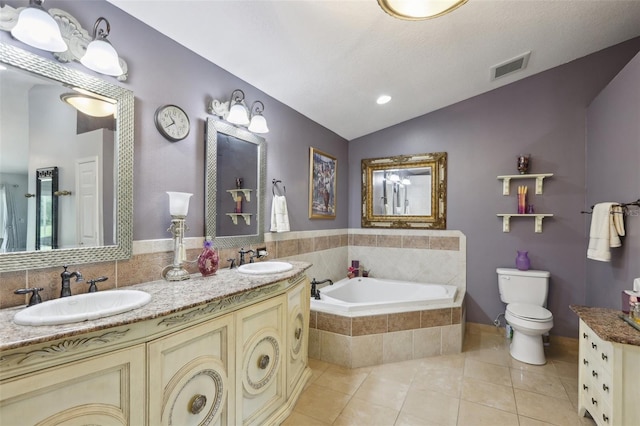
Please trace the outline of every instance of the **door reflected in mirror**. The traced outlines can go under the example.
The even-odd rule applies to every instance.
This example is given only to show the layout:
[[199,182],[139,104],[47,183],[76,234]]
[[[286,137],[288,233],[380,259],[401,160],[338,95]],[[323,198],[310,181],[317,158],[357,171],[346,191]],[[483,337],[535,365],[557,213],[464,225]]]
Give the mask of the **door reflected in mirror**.
[[36,170],[36,205],[35,250],[49,250],[58,248],[58,194],[58,167],[50,167]]
[[446,175],[447,153],[429,153],[369,159],[362,159],[362,227],[400,228],[421,229],[446,229]]

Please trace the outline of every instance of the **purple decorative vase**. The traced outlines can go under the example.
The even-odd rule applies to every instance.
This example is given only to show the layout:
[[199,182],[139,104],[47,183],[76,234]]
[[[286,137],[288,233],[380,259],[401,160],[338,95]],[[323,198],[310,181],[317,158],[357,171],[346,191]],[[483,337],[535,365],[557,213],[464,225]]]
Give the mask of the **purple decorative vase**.
[[517,256],[515,262],[517,269],[523,271],[529,270],[531,265],[530,262],[527,251],[517,251]]
[[204,247],[202,252],[198,258],[198,266],[199,270],[204,277],[209,276],[215,274],[218,269],[219,261],[219,257],[217,251],[213,247],[213,243],[209,240],[204,241]]

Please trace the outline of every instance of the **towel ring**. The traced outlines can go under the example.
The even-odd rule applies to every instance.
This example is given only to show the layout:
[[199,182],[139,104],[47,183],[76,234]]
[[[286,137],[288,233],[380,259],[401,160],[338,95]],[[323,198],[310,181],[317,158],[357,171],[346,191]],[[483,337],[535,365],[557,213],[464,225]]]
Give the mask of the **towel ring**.
[[[282,181],[280,180],[273,179],[272,182],[272,193],[275,197],[276,193],[277,185],[278,183],[282,183]],[[281,194],[282,196],[286,195],[286,186],[283,185],[283,190]]]

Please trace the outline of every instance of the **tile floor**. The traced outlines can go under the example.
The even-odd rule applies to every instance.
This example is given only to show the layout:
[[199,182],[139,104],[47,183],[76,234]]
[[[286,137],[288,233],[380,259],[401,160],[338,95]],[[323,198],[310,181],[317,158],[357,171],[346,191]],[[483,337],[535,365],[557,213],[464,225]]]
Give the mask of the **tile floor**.
[[313,374],[290,416],[284,421],[283,426],[345,425],[353,426],[388,425],[453,425],[492,426],[595,425],[592,419],[579,417],[577,413],[578,375],[578,352],[548,349],[546,366],[534,366],[518,362],[509,356],[508,342],[501,334],[477,332],[465,336],[464,350],[462,354],[433,357],[357,369],[349,369],[310,358]]

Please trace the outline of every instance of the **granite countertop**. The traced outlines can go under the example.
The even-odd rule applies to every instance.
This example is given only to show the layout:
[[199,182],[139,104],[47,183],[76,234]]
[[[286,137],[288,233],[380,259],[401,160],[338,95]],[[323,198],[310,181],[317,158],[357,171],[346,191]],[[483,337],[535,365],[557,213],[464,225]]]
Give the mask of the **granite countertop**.
[[634,328],[618,316],[622,314],[621,311],[612,309],[574,305],[569,306],[601,339],[612,342],[640,346],[640,331]]
[[294,277],[311,267],[311,263],[296,261],[287,261],[293,265],[293,269],[282,273],[266,275],[248,275],[240,273],[235,269],[222,269],[217,271],[215,275],[208,277],[193,275],[189,280],[173,282],[160,280],[119,288],[141,290],[151,294],[151,301],[143,307],[124,313],[89,321],[51,326],[23,326],[15,324],[12,319],[15,313],[26,307],[19,307],[0,309],[0,351],[12,349],[32,344],[64,338],[122,325],[130,324],[171,314],[228,297]]

